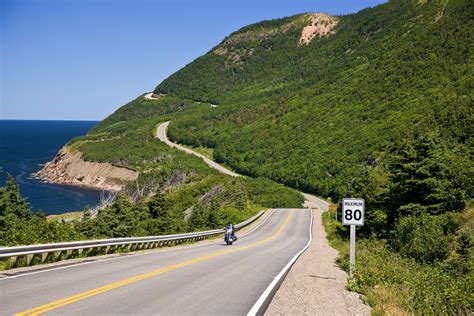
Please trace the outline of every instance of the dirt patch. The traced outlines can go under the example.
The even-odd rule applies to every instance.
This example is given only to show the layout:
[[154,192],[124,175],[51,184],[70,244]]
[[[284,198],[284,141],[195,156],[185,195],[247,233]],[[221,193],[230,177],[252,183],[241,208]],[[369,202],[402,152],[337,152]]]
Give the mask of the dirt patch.
[[336,19],[333,17],[323,13],[314,13],[309,15],[310,24],[304,27],[299,41],[299,45],[305,45],[310,43],[316,36],[323,37],[328,36],[334,33],[334,30],[338,23]]
[[145,94],[144,97],[145,100],[157,100],[164,96],[164,94],[156,94],[152,92]]
[[109,163],[87,162],[82,159],[82,153],[63,147],[52,161],[47,163],[36,175],[40,178],[53,183],[73,185],[110,191],[120,191],[128,181],[132,181],[138,179],[138,172],[125,168],[115,166]]

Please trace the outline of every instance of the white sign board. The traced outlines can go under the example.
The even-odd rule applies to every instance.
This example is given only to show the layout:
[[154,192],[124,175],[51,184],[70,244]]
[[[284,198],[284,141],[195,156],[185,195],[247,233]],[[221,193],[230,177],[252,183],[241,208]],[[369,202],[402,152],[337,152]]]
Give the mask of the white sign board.
[[364,221],[365,201],[362,199],[343,199],[342,206],[342,221],[343,225],[351,225],[362,226],[364,225]]

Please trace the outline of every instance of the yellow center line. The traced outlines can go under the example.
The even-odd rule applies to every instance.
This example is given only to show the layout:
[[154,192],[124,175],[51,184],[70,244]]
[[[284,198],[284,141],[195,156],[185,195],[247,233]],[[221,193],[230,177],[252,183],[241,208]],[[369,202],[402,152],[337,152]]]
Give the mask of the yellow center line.
[[293,215],[294,209],[288,215],[285,220],[274,234],[271,236],[256,242],[248,245],[221,251],[213,253],[170,266],[162,268],[143,274],[132,277],[94,289],[58,300],[19,313],[15,316],[32,315],[38,315],[84,299],[93,296],[130,284],[156,276],[163,273],[175,270],[179,268],[197,263],[226,254],[243,250],[254,247],[267,242],[277,237],[287,225]]

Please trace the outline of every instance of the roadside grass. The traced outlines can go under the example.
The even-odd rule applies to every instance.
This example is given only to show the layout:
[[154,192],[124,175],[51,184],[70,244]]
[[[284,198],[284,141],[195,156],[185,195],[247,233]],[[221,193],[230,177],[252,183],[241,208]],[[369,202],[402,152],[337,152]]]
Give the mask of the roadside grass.
[[179,144],[182,146],[195,151],[196,152],[204,156],[209,159],[213,160],[214,158],[214,149],[212,148],[199,146],[197,147],[187,145]]
[[[182,143],[178,143],[179,145],[192,150],[198,153],[211,160],[216,161],[215,157],[214,156],[214,148],[199,146],[195,146],[187,145]],[[235,172],[235,168],[234,168],[226,163],[226,162],[221,161],[217,163],[227,169]]]
[[49,215],[47,216],[47,220],[50,222],[57,221],[61,221],[70,222],[76,220],[81,220],[83,216],[84,212],[82,211],[79,211],[75,212],[70,212],[59,214],[55,214]]
[[[432,264],[419,264],[414,259],[404,257],[392,250],[385,240],[371,238],[357,240],[356,251],[356,269],[354,278],[348,281],[347,288],[363,295],[365,302],[371,306],[373,315],[379,315],[436,314],[453,314],[468,315],[472,312],[474,305],[474,273],[463,274],[453,271],[450,265],[445,262],[436,262]],[[344,270],[349,271],[349,239],[341,233],[344,229],[341,223],[335,220],[334,212],[324,212],[323,221],[330,245],[339,251],[338,265]],[[472,264],[472,259],[471,263],[463,263],[467,265]]]

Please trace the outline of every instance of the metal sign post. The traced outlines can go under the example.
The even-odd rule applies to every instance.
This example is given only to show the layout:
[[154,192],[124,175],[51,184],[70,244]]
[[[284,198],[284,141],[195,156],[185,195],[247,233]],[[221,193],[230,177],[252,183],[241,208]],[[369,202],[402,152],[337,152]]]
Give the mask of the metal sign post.
[[342,206],[342,221],[343,225],[350,225],[350,278],[352,278],[354,273],[355,265],[355,248],[356,230],[356,226],[364,226],[365,201],[362,199],[353,199],[349,198],[347,199],[343,199]]
[[350,270],[350,278],[353,278],[353,272],[355,268],[355,248],[356,230],[356,226],[354,225],[350,225]]

